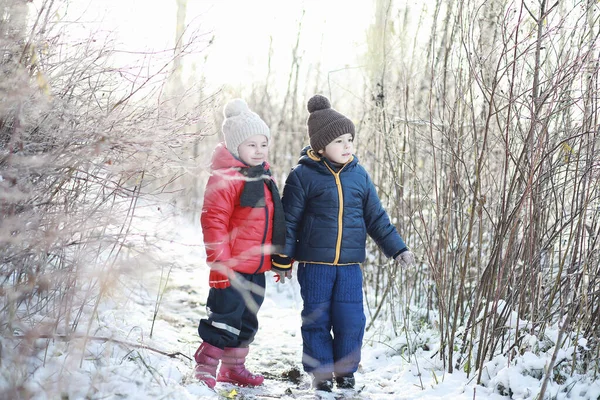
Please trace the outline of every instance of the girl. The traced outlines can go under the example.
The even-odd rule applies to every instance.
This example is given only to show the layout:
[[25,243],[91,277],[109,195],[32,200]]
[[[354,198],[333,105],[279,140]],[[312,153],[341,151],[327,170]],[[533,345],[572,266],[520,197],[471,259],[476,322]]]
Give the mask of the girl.
[[285,242],[285,224],[279,193],[271,175],[267,160],[270,136],[270,129],[257,114],[251,111],[243,99],[234,99],[225,106],[222,130],[225,142],[218,145],[214,151],[211,166],[212,174],[207,183],[201,217],[201,223],[210,271],[209,280],[210,289],[207,301],[207,318],[200,321],[198,332],[203,342],[195,353],[195,376],[213,389],[217,382],[227,382],[242,386],[256,386],[262,384],[264,378],[248,371],[245,366],[245,360],[258,328],[257,313],[264,300],[265,286],[265,272],[271,269],[272,247]]

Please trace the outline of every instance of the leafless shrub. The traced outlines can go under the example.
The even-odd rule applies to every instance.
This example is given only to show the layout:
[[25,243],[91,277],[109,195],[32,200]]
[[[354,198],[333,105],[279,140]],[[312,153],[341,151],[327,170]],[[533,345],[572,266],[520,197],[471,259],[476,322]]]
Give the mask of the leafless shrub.
[[[193,130],[200,119],[199,107],[181,107],[185,102],[198,104],[197,90],[191,88],[183,93],[174,93],[171,88],[173,61],[192,51],[202,39],[195,35],[187,42],[165,51],[137,55],[130,53],[125,64],[119,64],[120,55],[110,34],[102,41],[95,34],[74,40],[67,29],[77,22],[66,23],[55,17],[63,2],[43,0],[35,10],[21,0],[9,0],[0,6],[0,308],[0,332],[4,340],[16,340],[24,358],[39,354],[46,346],[36,338],[56,335],[87,334],[95,311],[103,295],[110,292],[123,272],[129,272],[144,256],[136,245],[147,238],[131,231],[131,222],[141,197],[147,205],[172,191],[180,191],[177,181],[183,173],[181,166],[187,169],[195,167],[192,156],[180,151],[203,133]],[[16,392],[28,374],[15,371],[12,384]]]
[[[598,137],[598,12],[595,4],[566,6],[541,1],[537,5],[489,2],[481,7],[473,3],[447,4],[437,3],[424,63],[415,63],[421,46],[391,36],[392,27],[402,26],[407,14],[418,12],[399,5],[397,17],[384,0],[379,11],[387,14],[373,45],[382,49],[379,67],[374,68],[365,98],[371,98],[365,113],[370,166],[382,196],[410,246],[423,258],[416,269],[399,274],[379,260],[365,267],[367,290],[381,294],[373,297],[378,315],[403,315],[396,300],[386,295],[394,281],[411,302],[402,306],[429,309],[443,341],[439,354],[449,372],[457,368],[480,373],[484,364],[498,354],[512,355],[511,350],[523,346],[520,330],[542,337],[546,328],[558,321],[569,331],[578,332],[597,344],[598,286],[598,207],[600,200],[597,160]],[[388,302],[381,312],[379,301]],[[572,371],[578,370],[573,360]]]
[[[350,79],[333,83],[325,78],[337,71],[321,71],[319,65],[305,65],[294,56],[283,108],[279,110],[267,80],[255,102],[264,107],[263,115],[288,140],[278,147],[275,168],[285,172],[295,164],[297,151],[306,143],[304,103],[291,100],[321,92],[354,105],[349,114],[357,121],[357,154],[370,172],[384,204],[409,246],[418,254],[419,262],[415,269],[401,271],[381,255],[374,243],[368,242],[370,256],[364,266],[364,286],[370,334],[378,327],[392,328],[394,335],[405,335],[425,323],[439,330],[442,345],[437,355],[449,372],[459,368],[480,379],[486,364],[497,355],[506,356],[509,363],[523,351],[546,352],[548,348],[529,348],[525,338],[534,336],[544,343],[548,329],[558,330],[566,347],[585,339],[587,346],[572,357],[569,374],[598,369],[598,289],[600,194],[598,156],[598,7],[592,2],[451,2],[427,3],[419,8],[412,3],[375,0],[376,18],[368,35],[368,51],[360,68],[365,85],[363,94],[349,90]],[[303,73],[309,83],[303,92],[296,87]],[[548,372],[539,378],[546,383],[552,373]],[[561,361],[560,375],[565,376],[565,363]]]

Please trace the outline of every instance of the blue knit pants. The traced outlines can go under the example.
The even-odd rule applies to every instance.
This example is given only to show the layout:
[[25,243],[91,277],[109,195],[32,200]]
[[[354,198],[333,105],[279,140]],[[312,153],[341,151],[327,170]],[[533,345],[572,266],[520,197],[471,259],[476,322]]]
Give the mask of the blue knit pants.
[[302,320],[303,356],[302,362],[305,371],[314,374],[328,374],[332,372],[337,376],[347,375],[356,371],[361,358],[361,349],[366,321],[363,308],[362,272],[359,264],[340,266],[300,263],[297,274],[303,300]]

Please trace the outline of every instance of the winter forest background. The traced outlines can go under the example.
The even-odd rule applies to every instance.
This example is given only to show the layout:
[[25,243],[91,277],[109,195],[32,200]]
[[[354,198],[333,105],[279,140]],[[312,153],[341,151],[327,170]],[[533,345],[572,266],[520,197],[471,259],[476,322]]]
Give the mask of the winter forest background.
[[[172,209],[189,221],[198,220],[211,150],[220,139],[221,106],[230,98],[242,96],[272,129],[271,163],[281,187],[306,142],[306,100],[316,92],[329,96],[334,107],[353,119],[357,128],[357,155],[371,174],[387,210],[419,261],[412,269],[401,270],[368,242],[370,258],[364,265],[367,331],[381,329],[394,338],[433,329],[437,358],[446,373],[462,371],[482,385],[488,384],[492,360],[515,366],[524,353],[548,357],[543,369],[521,371],[539,381],[541,399],[550,383],[567,391],[576,382],[596,382],[600,369],[600,145],[599,62],[600,4],[597,0],[452,1],[364,0],[350,14],[344,2],[251,2],[239,8],[189,0],[164,0],[170,7],[150,29],[163,35],[145,48],[128,47],[127,34],[102,22],[91,3],[84,0],[1,0],[0,11],[0,338],[2,393],[21,394],[30,369],[53,342],[88,338],[99,305],[124,288],[132,272],[156,262],[151,255],[160,245],[152,236],[135,229],[134,220],[143,208]],[[136,32],[136,19],[149,19],[146,2],[123,0],[106,3],[119,8],[130,32]],[[351,38],[338,28],[325,35],[320,28],[333,20],[353,33]],[[408,355],[432,343],[411,341],[401,352]],[[218,11],[230,21],[229,30],[219,29]],[[252,42],[252,58],[243,58],[238,50]],[[495,387],[497,394],[512,397],[511,388]],[[152,307],[160,314],[160,290]]]

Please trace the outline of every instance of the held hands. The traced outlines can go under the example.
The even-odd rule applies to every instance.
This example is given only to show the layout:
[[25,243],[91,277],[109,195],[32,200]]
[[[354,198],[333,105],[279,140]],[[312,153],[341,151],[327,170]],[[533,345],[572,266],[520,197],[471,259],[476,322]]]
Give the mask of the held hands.
[[292,268],[293,260],[289,257],[279,254],[272,254],[272,269],[275,273],[275,281],[284,284],[286,279],[292,279]]
[[229,287],[231,284],[228,275],[228,268],[224,265],[218,262],[211,265],[211,268],[209,276],[209,285],[211,288],[222,289]]
[[280,271],[282,272],[277,271],[275,275],[275,281],[280,283],[285,284],[286,280],[287,279],[291,279],[292,277],[292,271],[291,269],[286,271]]
[[395,260],[399,263],[402,268],[406,268],[410,266],[415,264],[415,259],[414,255],[410,250],[406,250],[395,257]]

